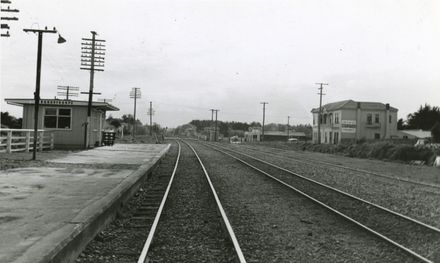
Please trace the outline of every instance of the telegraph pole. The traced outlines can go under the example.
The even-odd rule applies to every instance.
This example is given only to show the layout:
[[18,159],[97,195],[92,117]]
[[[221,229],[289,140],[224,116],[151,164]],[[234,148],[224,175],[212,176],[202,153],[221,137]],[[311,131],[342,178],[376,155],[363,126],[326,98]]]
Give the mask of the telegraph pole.
[[[94,92],[94,71],[104,71],[103,66],[104,68],[105,43],[104,45],[105,40],[97,39],[96,38],[97,33],[95,31],[91,31],[92,35],[92,38],[82,38],[82,40],[86,42],[80,43],[82,44],[81,65],[80,69],[90,71],[89,93],[87,93],[89,96],[88,102],[87,119],[83,126],[85,127],[84,134],[84,148],[87,149],[88,145],[89,124],[91,120],[91,112],[93,96]],[[86,93],[81,92],[85,95]]]
[[60,91],[57,92],[57,95],[61,96],[65,96],[66,97],[65,100],[69,100],[69,96],[76,97],[78,97],[78,93],[77,92],[79,91],[79,87],[67,86],[59,86],[56,88]]
[[106,103],[112,102],[112,99],[108,99],[102,98],[104,99],[98,99],[98,101]]
[[290,116],[287,116],[288,120],[287,121],[287,140],[289,140],[289,126],[290,122],[289,124],[290,120]]
[[[32,160],[36,160],[37,143],[38,137],[38,117],[40,98],[40,90],[41,68],[42,53],[43,35],[45,33],[57,33],[55,26],[52,30],[48,30],[46,26],[46,28],[41,30],[39,29],[23,29],[24,32],[38,33],[38,39],[37,58],[36,81],[36,88],[34,94],[35,105],[34,110],[34,128],[33,151],[33,155]],[[59,34],[58,43],[62,43],[67,42]]]
[[154,111],[153,113],[152,103],[150,100],[150,106],[148,114],[149,114],[150,120],[150,126],[149,133],[150,131],[150,136],[152,136],[152,118]]
[[[4,24],[3,21],[18,21],[18,17],[2,16],[1,16],[0,20],[2,21],[1,25],[1,29],[4,30],[6,30],[6,33],[3,33],[3,31],[0,35],[2,37],[10,37],[9,31],[10,27],[9,26],[6,22]],[[17,13],[20,11],[17,9],[11,9],[9,5],[5,9],[4,6],[6,4],[11,4],[11,1],[9,0],[1,0],[0,3],[2,4],[1,11],[1,12],[12,13]]]
[[259,104],[263,104],[263,116],[262,131],[262,136],[260,141],[264,141],[264,133],[265,117],[265,107],[267,103],[268,105],[268,102],[262,102]]
[[141,93],[140,88],[134,87],[130,93],[130,98],[133,98],[134,100],[134,113],[133,115],[134,121],[132,134],[132,138],[133,140],[135,139],[136,125],[136,102],[138,98],[141,98]]
[[219,110],[217,109],[213,111],[215,111],[215,130],[214,141],[217,141],[217,114]]
[[322,96],[326,94],[323,94],[323,85],[330,85],[327,83],[315,83],[316,85],[320,85],[319,89],[318,87],[319,92],[318,95],[320,95],[319,109],[318,116],[318,144],[321,144],[321,131],[320,126],[321,128],[321,123],[322,105]]
[[[212,129],[214,125],[214,113],[215,109],[210,109],[211,113],[211,125],[210,129],[212,130]],[[209,140],[211,140],[211,132],[209,135]]]

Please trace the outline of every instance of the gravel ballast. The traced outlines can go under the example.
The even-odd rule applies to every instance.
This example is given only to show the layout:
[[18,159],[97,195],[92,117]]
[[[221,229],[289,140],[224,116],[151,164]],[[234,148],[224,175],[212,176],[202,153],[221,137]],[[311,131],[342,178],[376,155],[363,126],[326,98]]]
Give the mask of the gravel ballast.
[[146,219],[141,223],[132,219],[138,217],[139,210],[148,203],[150,207],[157,207],[161,200],[152,200],[151,198],[164,192],[167,183],[172,173],[177,155],[177,146],[173,143],[169,151],[161,161],[159,165],[148,179],[144,181],[140,189],[122,210],[118,211],[118,217],[111,223],[90,242],[76,260],[75,262],[90,263],[102,263],[106,262],[119,263],[137,262],[145,241],[147,237],[156,212],[155,210],[150,211],[149,216],[150,220]]
[[402,252],[371,236],[303,197],[272,181],[228,157],[205,147],[200,145],[196,147],[199,152],[206,166],[233,227],[245,256],[248,262],[411,262],[412,259]]
[[221,218],[218,214],[215,201],[207,183],[204,173],[194,154],[187,145],[182,144],[182,151],[181,160],[158,226],[149,255],[150,262],[233,262],[236,258],[232,246],[227,237],[227,233],[222,229]]
[[[330,167],[316,162],[312,162],[308,164],[290,159],[288,157],[295,154],[295,158],[300,158],[301,153],[296,153],[283,151],[284,157],[264,152],[258,153],[239,146],[231,148],[247,153],[251,153],[257,157],[295,172],[312,179],[336,188],[356,196],[418,220],[433,226],[440,228],[440,190],[408,183],[400,183],[397,181],[370,175],[340,168]],[[381,172],[386,173],[392,176],[397,176],[401,174],[407,176],[414,173],[414,169],[421,169],[429,171],[438,170],[434,168],[426,168],[416,167],[411,170],[407,171],[408,174],[401,173],[401,164],[373,161],[382,165],[372,165],[370,168],[376,172]],[[342,158],[340,164],[346,165],[346,157],[335,156],[331,156],[332,162],[337,163],[336,158]],[[347,158],[354,161],[349,167],[365,169],[365,166],[354,166],[359,160],[352,158]],[[318,154],[316,158],[324,156],[324,154]],[[370,160],[361,159],[360,161],[366,162]],[[267,147],[260,147],[265,151]],[[259,147],[252,147],[257,150]],[[306,153],[310,155],[315,153]],[[420,176],[420,170],[417,176]],[[440,173],[436,176],[440,177]],[[382,170],[377,170],[381,167]]]

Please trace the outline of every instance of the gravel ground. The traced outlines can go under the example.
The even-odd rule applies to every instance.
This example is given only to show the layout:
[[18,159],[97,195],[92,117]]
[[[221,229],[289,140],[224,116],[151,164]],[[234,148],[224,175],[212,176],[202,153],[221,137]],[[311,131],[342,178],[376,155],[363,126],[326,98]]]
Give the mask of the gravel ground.
[[329,162],[354,168],[362,169],[384,174],[395,177],[405,178],[428,183],[440,184],[440,169],[429,166],[418,166],[401,163],[371,159],[353,158],[340,155],[315,152],[290,150],[277,148],[281,145],[273,145],[278,147],[276,148],[264,145],[252,145],[244,144],[239,146],[241,146],[272,151],[276,151],[294,157],[306,158],[311,159]]
[[[315,162],[313,165],[306,164],[289,159],[280,158],[267,153],[255,154],[255,156],[278,165],[305,176],[367,200],[434,226],[440,228],[440,193],[428,187],[418,186],[405,183],[400,183],[384,178],[366,175],[360,176],[358,172],[325,166]],[[391,163],[387,163],[387,168],[382,167],[387,172],[395,170],[399,171],[395,166],[399,166],[399,164]],[[240,150],[240,147],[233,148]],[[289,157],[289,152],[285,154]],[[244,150],[246,153],[250,150]],[[331,158],[336,158],[339,156],[335,156]]]
[[150,262],[233,262],[236,258],[231,244],[227,238],[227,234],[223,231],[221,223],[221,218],[217,212],[216,205],[202,170],[195,156],[187,145],[182,144],[182,149],[181,162],[177,170],[173,184],[154,238],[152,246],[149,254]]
[[[124,208],[123,210],[118,212],[117,218],[110,224],[91,241],[75,261],[84,263],[119,262],[123,263],[136,262],[140,254],[160,202],[156,197],[163,195],[167,184],[172,173],[177,155],[177,145],[173,143],[170,149],[157,168],[153,171],[152,176],[143,183],[140,189]],[[141,222],[133,219],[141,216],[149,217]],[[146,213],[142,209],[146,207],[157,208],[150,210]]]
[[196,146],[208,170],[233,227],[246,258],[248,262],[413,262],[406,255],[364,232],[292,191],[285,188],[224,155],[201,146]]
[[433,258],[433,255],[440,246],[440,234],[420,226],[409,221],[407,221],[364,203],[351,199],[333,191],[330,191],[322,187],[290,174],[265,164],[256,161],[244,156],[238,156],[242,159],[278,178],[319,200],[380,233],[428,258]]

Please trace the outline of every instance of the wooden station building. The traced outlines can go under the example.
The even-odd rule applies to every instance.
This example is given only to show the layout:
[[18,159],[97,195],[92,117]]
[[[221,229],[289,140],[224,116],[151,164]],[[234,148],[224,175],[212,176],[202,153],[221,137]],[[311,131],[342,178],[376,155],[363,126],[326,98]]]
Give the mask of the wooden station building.
[[[53,99],[40,99],[40,103],[38,121],[38,129],[42,129],[54,132],[54,140],[55,148],[80,148],[84,147],[84,129],[87,118],[88,101],[84,101]],[[97,145],[101,145],[102,139],[102,132],[105,122],[106,111],[118,111],[118,108],[106,102],[100,102],[92,101],[92,107],[90,124],[88,126],[88,138],[87,143],[88,147],[93,147]],[[23,116],[22,129],[34,129],[34,119],[35,99],[20,99],[8,98],[4,100],[9,104],[23,107]]]

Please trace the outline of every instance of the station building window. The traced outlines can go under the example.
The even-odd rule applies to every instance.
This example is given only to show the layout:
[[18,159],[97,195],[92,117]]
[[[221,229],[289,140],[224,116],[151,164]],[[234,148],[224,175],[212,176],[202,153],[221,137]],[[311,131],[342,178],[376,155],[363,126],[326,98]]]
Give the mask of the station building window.
[[379,118],[380,118],[378,113],[376,113],[375,116],[375,123],[379,123]]
[[45,108],[44,111],[44,128],[61,129],[70,129],[71,127],[71,116],[72,112],[70,108],[55,108],[51,107],[49,108]]

